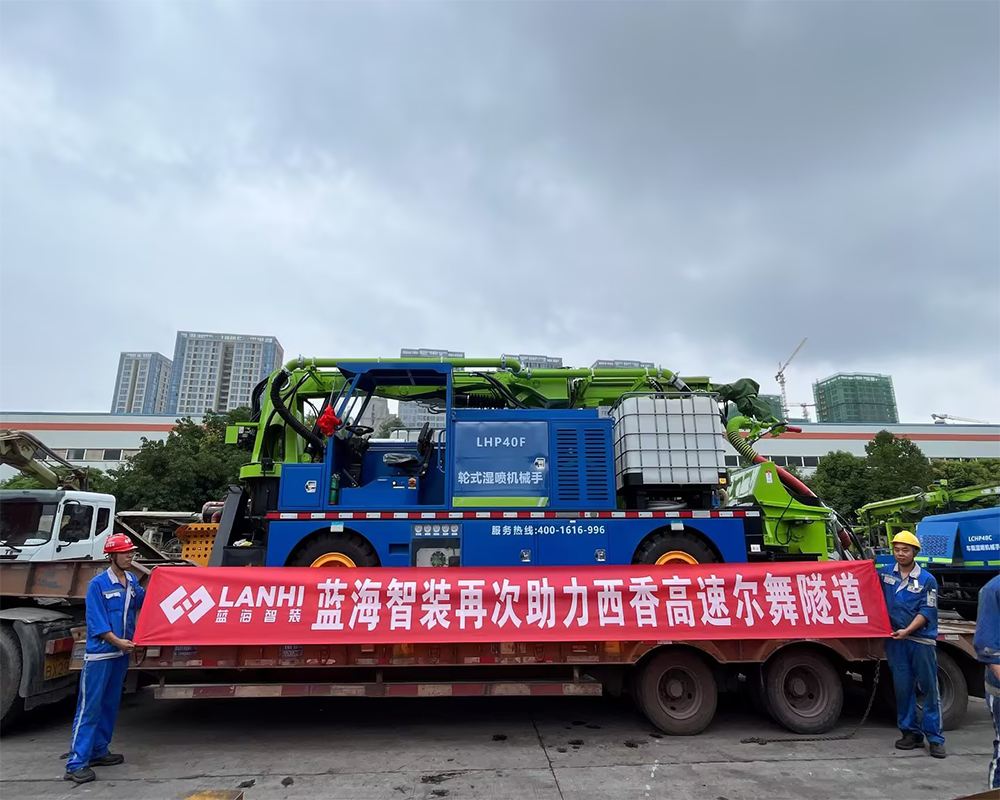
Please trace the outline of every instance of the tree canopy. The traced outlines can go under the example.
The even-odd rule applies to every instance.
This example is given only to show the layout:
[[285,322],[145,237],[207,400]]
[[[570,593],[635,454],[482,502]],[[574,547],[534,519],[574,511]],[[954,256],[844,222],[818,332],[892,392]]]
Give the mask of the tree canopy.
[[854,518],[856,509],[868,503],[903,496],[927,489],[933,481],[946,479],[951,489],[991,482],[1000,482],[1000,459],[984,459],[973,461],[929,461],[916,444],[904,437],[897,437],[883,430],[866,447],[866,454],[863,458],[843,451],[833,452],[824,457],[814,473],[806,482],[826,503],[847,517]]
[[[37,477],[18,473],[0,482],[0,489],[41,489],[52,488],[42,483]],[[96,468],[88,468],[88,490],[92,492],[114,494],[114,480],[107,474]],[[61,478],[67,476],[69,472],[65,467],[55,467],[54,472]]]
[[404,424],[398,416],[394,415],[389,417],[381,422],[375,435],[378,438],[389,438],[392,431],[404,427]]
[[201,425],[188,418],[180,419],[177,426],[164,441],[144,440],[139,452],[130,458],[122,468],[110,472],[120,511],[141,509],[197,511],[207,501],[224,499],[227,487],[237,481],[240,467],[249,460],[249,452],[225,444],[226,425],[249,420],[250,411],[242,407],[224,415],[206,412]]
[[804,482],[828,505],[847,517],[853,517],[855,509],[871,501],[869,471],[865,458],[842,451],[830,453],[821,460],[813,476]]
[[947,480],[950,488],[962,488],[975,485],[990,483],[1000,484],[1000,458],[991,458],[971,461],[936,461],[931,464],[935,480]]

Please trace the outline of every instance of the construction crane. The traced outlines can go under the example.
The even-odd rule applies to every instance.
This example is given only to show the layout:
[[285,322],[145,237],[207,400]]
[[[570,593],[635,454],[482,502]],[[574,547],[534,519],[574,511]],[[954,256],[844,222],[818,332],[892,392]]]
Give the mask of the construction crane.
[[793,405],[800,406],[801,410],[801,415],[802,419],[807,421],[810,419],[809,416],[808,408],[813,408],[817,405],[814,403],[806,403],[804,402],[800,403],[796,402],[791,404]]
[[786,386],[785,371],[795,357],[807,341],[807,337],[802,340],[789,357],[784,364],[779,364],[779,368],[775,378],[779,385],[780,391],[783,415],[787,419],[789,412],[789,405],[787,397]]
[[935,424],[945,424],[949,421],[962,422],[980,424],[991,424],[988,421],[944,414],[931,414]]

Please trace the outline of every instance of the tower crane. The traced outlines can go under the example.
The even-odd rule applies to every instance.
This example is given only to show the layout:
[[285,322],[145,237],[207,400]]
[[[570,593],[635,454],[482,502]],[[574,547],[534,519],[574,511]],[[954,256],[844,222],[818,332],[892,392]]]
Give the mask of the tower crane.
[[779,368],[775,378],[779,385],[780,391],[783,415],[787,418],[789,414],[789,406],[787,397],[785,371],[807,341],[807,337],[802,340],[789,357],[783,364],[779,364]]
[[980,424],[990,424],[988,421],[944,414],[931,414],[932,418],[936,424],[945,424],[949,421],[962,422]]

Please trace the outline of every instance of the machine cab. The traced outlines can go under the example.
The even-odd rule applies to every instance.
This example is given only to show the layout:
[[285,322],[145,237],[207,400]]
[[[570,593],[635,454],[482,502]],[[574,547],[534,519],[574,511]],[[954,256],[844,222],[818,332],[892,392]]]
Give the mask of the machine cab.
[[0,559],[11,561],[38,561],[103,558],[103,546],[114,525],[115,498],[111,495],[67,490],[6,490],[0,493]]
[[397,387],[397,393],[405,397],[406,389],[412,387],[414,396],[431,399],[438,408],[451,412],[451,364],[404,363],[384,364],[374,362],[345,364],[339,367],[346,380],[339,393],[326,404],[336,418],[337,429],[328,436],[323,463],[283,464],[279,508],[323,511],[333,505],[355,509],[396,508],[445,508],[449,468],[446,456],[446,431],[425,424],[413,441],[375,438],[373,428],[359,424],[371,400],[382,387]]

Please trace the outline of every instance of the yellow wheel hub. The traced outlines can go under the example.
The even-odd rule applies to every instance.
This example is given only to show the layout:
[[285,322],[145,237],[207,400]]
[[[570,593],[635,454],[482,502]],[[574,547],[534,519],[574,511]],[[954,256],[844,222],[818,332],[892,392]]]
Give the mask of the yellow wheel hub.
[[693,565],[700,563],[697,559],[685,551],[669,551],[662,555],[655,561],[655,565],[662,565],[672,563],[680,563]]
[[341,553],[334,552],[323,554],[315,559],[310,566],[312,568],[318,568],[322,567],[333,568],[356,568],[356,563],[349,557]]

